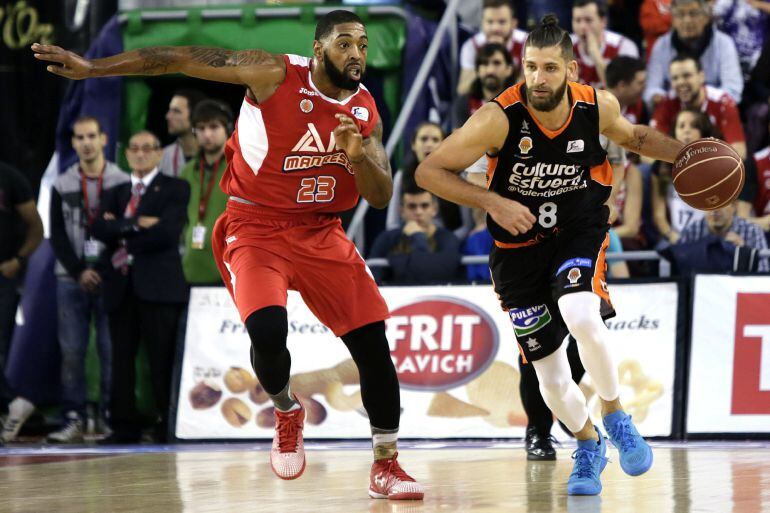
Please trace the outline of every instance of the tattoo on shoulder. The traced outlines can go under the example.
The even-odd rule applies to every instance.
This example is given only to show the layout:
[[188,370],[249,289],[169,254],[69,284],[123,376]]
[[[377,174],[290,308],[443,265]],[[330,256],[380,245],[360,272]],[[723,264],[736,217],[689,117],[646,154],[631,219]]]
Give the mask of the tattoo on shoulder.
[[190,47],[190,56],[196,62],[215,68],[226,67],[258,65],[267,63],[274,59],[274,56],[268,52],[259,49],[253,50],[249,50],[235,51],[217,48],[203,47],[195,47]]
[[147,74],[151,74],[156,73],[161,74],[166,72],[173,61],[173,47],[163,46],[155,47],[142,48],[138,50],[139,56],[143,59],[142,66],[142,73]]

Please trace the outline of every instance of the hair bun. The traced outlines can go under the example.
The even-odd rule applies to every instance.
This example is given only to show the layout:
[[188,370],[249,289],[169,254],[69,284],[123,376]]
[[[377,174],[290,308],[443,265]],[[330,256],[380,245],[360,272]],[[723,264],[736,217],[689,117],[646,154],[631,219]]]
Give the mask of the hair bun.
[[559,21],[557,17],[554,13],[547,13],[542,19],[540,24],[544,27],[559,27]]

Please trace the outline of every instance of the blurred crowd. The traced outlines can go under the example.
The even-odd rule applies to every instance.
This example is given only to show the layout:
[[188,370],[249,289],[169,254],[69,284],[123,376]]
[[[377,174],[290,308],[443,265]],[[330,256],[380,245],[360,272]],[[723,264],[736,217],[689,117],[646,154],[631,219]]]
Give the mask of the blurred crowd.
[[[50,443],[79,443],[85,439],[87,411],[85,358],[90,339],[96,341],[101,379],[95,430],[105,435],[103,443],[133,443],[147,436],[161,442],[166,441],[173,363],[184,332],[189,286],[219,286],[222,282],[213,259],[210,238],[217,217],[224,211],[227,198],[218,186],[225,168],[225,146],[236,119],[226,102],[183,88],[168,98],[167,135],[141,131],[132,135],[124,151],[129,170],[105,159],[107,139],[97,116],[82,116],[73,123],[71,142],[79,160],[56,179],[50,197],[50,243],[54,250],[61,371],[61,426],[47,436]],[[655,250],[671,262],[675,273],[712,272],[769,272],[768,260],[757,252],[768,247],[770,228],[770,42],[767,38],[770,0],[643,0],[639,16],[624,17],[625,34],[611,30],[610,7],[601,0],[576,0],[570,9],[567,2],[528,2],[530,22],[547,9],[570,21],[580,74],[570,79],[612,91],[619,100],[623,115],[633,123],[649,124],[685,143],[704,137],[722,137],[744,160],[747,181],[737,201],[721,209],[705,213],[689,207],[673,189],[670,164],[649,161],[604,141],[617,184],[607,206],[612,214],[612,252]],[[489,270],[485,264],[462,265],[462,256],[487,255],[494,242],[486,229],[485,214],[438,199],[414,183],[416,166],[485,103],[522,78],[522,52],[528,29],[508,0],[483,0],[478,11],[480,30],[464,42],[459,52],[456,97],[448,119],[424,121],[414,131],[401,167],[394,174],[394,194],[387,211],[386,227],[364,251],[368,258],[385,259],[389,265],[372,267],[380,284],[489,283]],[[0,365],[5,366],[26,262],[43,239],[43,226],[24,174],[0,163],[0,236],[4,242],[0,248]],[[152,392],[158,414],[148,429],[137,420],[135,363],[142,340],[154,341],[146,345]],[[8,410],[0,441],[12,442],[36,407],[28,398],[14,396],[0,372],[0,395]],[[609,267],[613,278],[657,276],[656,263],[617,261]],[[463,173],[468,180],[485,187],[485,157]],[[160,137],[172,142],[163,147]]]

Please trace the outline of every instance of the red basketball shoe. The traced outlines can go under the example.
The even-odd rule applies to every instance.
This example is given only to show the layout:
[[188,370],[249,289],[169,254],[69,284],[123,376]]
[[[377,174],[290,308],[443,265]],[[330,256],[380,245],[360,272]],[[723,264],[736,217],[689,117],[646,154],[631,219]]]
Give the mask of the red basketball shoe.
[[304,471],[306,464],[303,437],[303,429],[306,410],[300,402],[300,408],[289,412],[282,412],[275,408],[275,433],[270,454],[270,461],[273,472],[281,479],[290,480],[300,477]]
[[407,474],[400,466],[397,460],[398,453],[395,453],[392,458],[387,458],[374,461],[371,469],[369,494],[371,498],[381,499],[404,500],[422,500],[424,495],[424,487]]

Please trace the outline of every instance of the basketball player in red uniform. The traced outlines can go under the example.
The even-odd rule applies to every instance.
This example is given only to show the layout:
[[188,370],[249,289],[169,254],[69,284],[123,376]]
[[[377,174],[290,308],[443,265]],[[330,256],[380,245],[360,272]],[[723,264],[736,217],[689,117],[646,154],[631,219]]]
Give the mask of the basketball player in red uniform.
[[[613,313],[605,278],[605,253],[609,243],[607,202],[612,186],[612,171],[599,140],[600,133],[631,151],[672,163],[683,144],[646,126],[630,124],[621,114],[618,101],[611,93],[567,80],[576,73],[577,66],[570,37],[551,14],[530,34],[525,47],[524,67],[525,81],[512,86],[482,107],[419,165],[416,174],[418,184],[445,199],[488,211],[487,223],[495,242],[490,259],[494,287],[510,317],[523,356],[534,366],[546,404],[578,439],[574,468],[567,485],[569,495],[595,495],[601,492],[600,474],[605,465],[607,444],[598,428],[590,420],[584,396],[572,379],[564,341],[567,330],[577,341],[580,357],[601,399],[604,426],[619,452],[622,469],[633,476],[646,472],[652,464],[652,451],[623,410],[619,398],[618,374],[609,352],[611,334],[602,320]],[[486,153],[488,157],[487,188],[477,187],[457,175]]]
[[400,409],[398,377],[390,357],[384,321],[390,313],[359,253],[343,231],[337,214],[355,206],[360,195],[376,208],[385,208],[393,192],[390,166],[381,141],[382,126],[373,97],[360,82],[365,71],[368,41],[365,27],[357,15],[337,9],[317,22],[312,59],[293,55],[276,55],[260,50],[235,51],[196,47],[150,47],[90,61],[57,47],[34,44],[35,58],[51,62],[48,71],[72,79],[122,75],[151,75],[178,73],[209,80],[240,84],[247,88],[235,131],[226,145],[227,168],[220,185],[231,199],[211,234],[215,258],[250,336],[252,363],[260,383],[275,403],[276,431],[270,456],[272,470],[282,479],[298,478],[306,468],[302,432],[306,410],[289,389],[290,355],[287,349],[287,289],[298,290],[313,313],[345,343],[359,369],[363,402],[372,426],[374,454],[369,493],[372,498],[423,499],[423,487],[403,471],[397,461],[396,443]]

